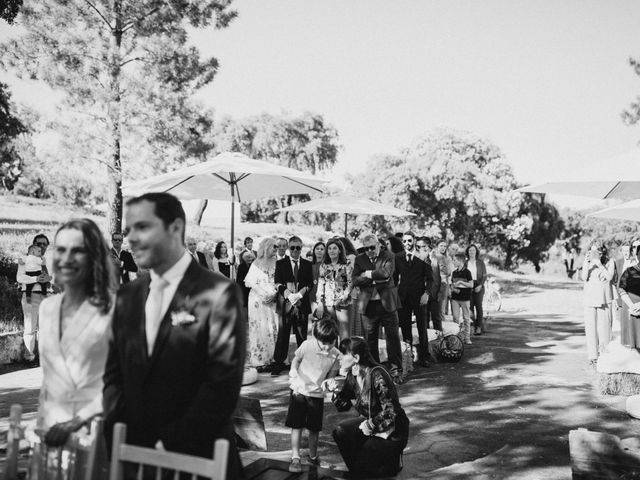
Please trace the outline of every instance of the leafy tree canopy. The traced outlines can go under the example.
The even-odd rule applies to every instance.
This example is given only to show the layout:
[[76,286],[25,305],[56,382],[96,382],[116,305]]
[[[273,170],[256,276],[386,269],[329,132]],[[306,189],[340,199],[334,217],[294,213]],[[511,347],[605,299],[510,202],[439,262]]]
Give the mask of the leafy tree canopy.
[[8,23],[12,25],[23,3],[23,0],[2,0],[0,3],[0,18],[4,19]]
[[24,123],[15,114],[15,108],[11,101],[11,96],[7,85],[0,82],[0,183],[4,189],[11,190],[22,172],[23,162],[19,147],[21,135],[27,133],[28,130]]

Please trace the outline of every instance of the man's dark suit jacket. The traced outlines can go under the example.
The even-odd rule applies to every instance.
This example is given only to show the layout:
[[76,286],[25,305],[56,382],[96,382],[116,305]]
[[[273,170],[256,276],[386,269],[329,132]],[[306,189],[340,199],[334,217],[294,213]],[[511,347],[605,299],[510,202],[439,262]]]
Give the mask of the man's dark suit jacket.
[[103,402],[107,443],[110,447],[113,426],[117,422],[127,423],[127,442],[152,448],[160,439],[167,450],[211,458],[215,438],[227,438],[231,443],[228,479],[240,478],[241,471],[231,416],[236,406],[241,386],[245,356],[245,333],[241,294],[237,285],[220,275],[202,268],[192,260],[160,325],[152,354],[148,356],[145,329],[145,305],[149,290],[150,278],[146,276],[121,287],[116,300],[113,322],[113,333],[105,370]]
[[[393,276],[395,269],[395,258],[394,254],[386,251],[381,251],[375,260],[375,264],[371,261],[366,253],[359,254],[355,260],[353,272],[353,285],[360,287],[360,292],[358,298],[358,309],[363,314],[373,294],[374,289],[378,291],[383,308],[388,312],[393,312],[401,307],[394,281]],[[372,270],[372,279],[365,278],[360,276],[365,270]]]
[[119,267],[120,272],[120,282],[124,284],[130,282],[130,277],[129,272],[138,272],[138,268],[135,262],[131,253],[125,250],[121,250],[119,256],[116,251],[112,247],[111,253],[114,257],[119,258],[123,263],[122,267]]
[[398,296],[403,304],[408,305],[418,306],[421,297],[426,291],[431,295],[433,276],[431,266],[416,256],[415,253],[411,253],[412,258],[410,262],[407,261],[407,252],[400,252],[396,254],[394,278],[397,283]]
[[[300,313],[308,315],[311,311],[309,297],[309,293],[313,286],[313,271],[311,262],[299,257],[298,286],[298,291],[305,287],[308,289],[301,300],[300,307]],[[287,287],[287,283],[294,282],[294,275],[290,257],[286,257],[276,262],[276,267],[274,277],[275,284],[277,285],[279,296],[282,296]],[[284,299],[281,299],[282,304]]]
[[206,260],[205,254],[203,252],[197,251],[196,252],[196,256],[197,254],[198,261],[201,266],[206,269],[209,269],[209,266]]

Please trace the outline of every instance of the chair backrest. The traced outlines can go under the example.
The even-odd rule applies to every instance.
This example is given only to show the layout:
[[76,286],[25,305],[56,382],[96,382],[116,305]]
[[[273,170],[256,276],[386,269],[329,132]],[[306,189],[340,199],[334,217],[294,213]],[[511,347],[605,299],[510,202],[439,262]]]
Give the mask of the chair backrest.
[[18,480],[18,467],[19,443],[22,436],[21,418],[22,408],[18,403],[10,406],[10,416],[9,429],[7,435],[7,448],[4,475],[5,480]]
[[72,434],[64,446],[60,447],[47,447],[43,441],[34,445],[29,471],[29,477],[41,480],[106,480],[108,476],[108,464],[103,432],[103,422],[101,417],[97,417],[92,420],[89,434],[77,433]]
[[137,464],[137,478],[143,478],[143,468],[147,466],[155,469],[156,478],[164,478],[162,470],[169,470],[174,471],[174,479],[182,478],[181,473],[191,474],[194,480],[197,476],[215,480],[224,480],[226,476],[229,442],[225,439],[219,439],[214,442],[213,460],[195,456],[142,447],[126,444],[126,424],[118,423],[114,426],[110,473],[110,480],[124,480],[124,463]]

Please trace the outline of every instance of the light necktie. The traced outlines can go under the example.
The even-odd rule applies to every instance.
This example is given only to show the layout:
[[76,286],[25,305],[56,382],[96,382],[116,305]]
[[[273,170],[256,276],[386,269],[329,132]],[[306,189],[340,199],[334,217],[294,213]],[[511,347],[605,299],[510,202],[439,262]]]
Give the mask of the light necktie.
[[167,280],[161,277],[157,277],[151,282],[149,294],[145,306],[145,327],[148,352],[151,355],[155,341],[164,312],[162,310],[164,292],[169,283]]

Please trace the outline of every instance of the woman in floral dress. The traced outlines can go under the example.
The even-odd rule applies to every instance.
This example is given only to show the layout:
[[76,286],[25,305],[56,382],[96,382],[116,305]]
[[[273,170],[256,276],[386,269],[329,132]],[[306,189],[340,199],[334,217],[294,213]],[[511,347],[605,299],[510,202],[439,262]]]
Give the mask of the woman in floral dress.
[[328,241],[326,245],[325,259],[320,266],[316,297],[318,302],[317,313],[318,318],[329,317],[334,319],[337,323],[340,340],[350,337],[349,318],[349,306],[351,302],[352,278],[353,268],[346,258],[344,246],[339,239],[333,238]]
[[275,239],[266,237],[259,246],[257,259],[252,263],[244,280],[245,285],[250,288],[248,303],[248,344],[247,365],[257,368],[258,372],[264,372],[272,362],[276,343],[278,324],[278,317],[276,311],[276,288],[274,280],[276,256]]

